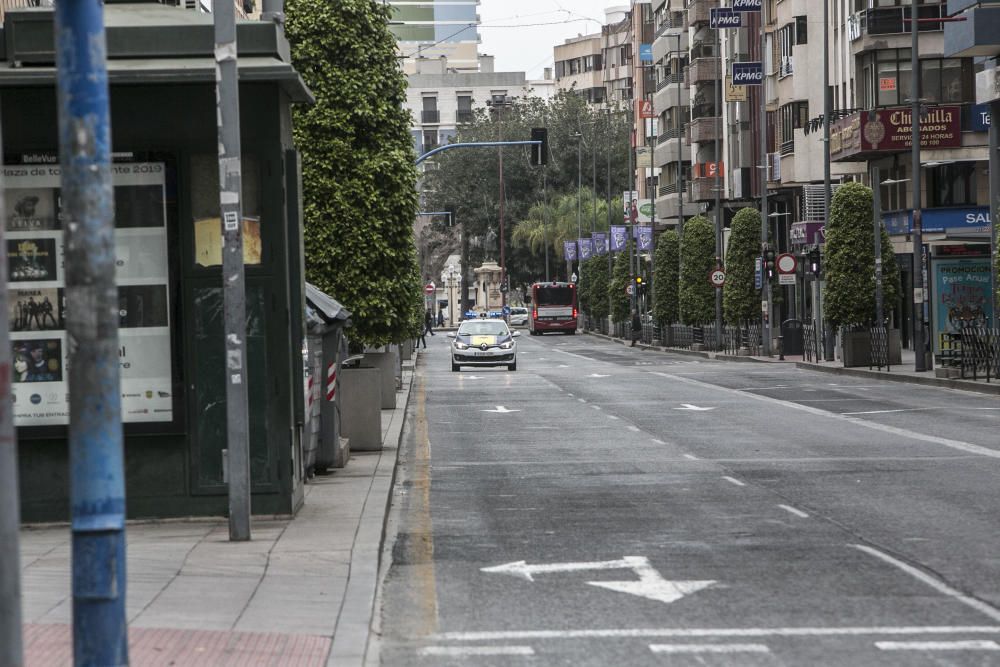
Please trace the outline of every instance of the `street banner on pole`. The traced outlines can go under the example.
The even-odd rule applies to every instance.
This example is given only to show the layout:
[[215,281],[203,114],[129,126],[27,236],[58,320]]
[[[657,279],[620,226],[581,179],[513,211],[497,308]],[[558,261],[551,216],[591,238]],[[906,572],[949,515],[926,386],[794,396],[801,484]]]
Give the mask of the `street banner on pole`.
[[627,229],[625,226],[611,226],[611,248],[612,252],[620,252],[626,249]]
[[608,253],[608,235],[604,232],[594,232],[592,234],[594,255],[602,256]]
[[564,259],[568,261],[574,260],[577,258],[576,245],[575,241],[564,241]]
[[593,249],[592,240],[587,238],[580,238],[577,243],[578,243],[580,259],[583,261],[590,259],[593,253]]
[[651,227],[636,227],[637,232],[636,236],[638,240],[638,247],[640,251],[649,251],[653,249],[653,235]]
[[[638,218],[638,191],[625,191],[623,194],[623,218],[626,223],[630,223],[633,222],[632,217],[634,210],[634,215]],[[633,202],[637,203],[633,210]]]

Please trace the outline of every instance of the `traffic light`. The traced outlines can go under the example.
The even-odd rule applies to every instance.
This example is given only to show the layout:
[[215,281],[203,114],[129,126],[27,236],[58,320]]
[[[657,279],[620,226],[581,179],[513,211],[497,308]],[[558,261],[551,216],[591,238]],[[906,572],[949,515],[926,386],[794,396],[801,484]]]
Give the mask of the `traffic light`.
[[821,272],[821,253],[819,248],[813,248],[808,252],[809,267],[814,276],[819,276]]
[[531,145],[531,158],[530,162],[531,166],[542,166],[547,164],[548,153],[547,138],[547,128],[532,128],[531,133],[531,141],[537,141],[542,143]]
[[767,273],[769,279],[773,277],[774,271],[774,266],[775,254],[773,249],[767,248],[765,255],[765,262]]

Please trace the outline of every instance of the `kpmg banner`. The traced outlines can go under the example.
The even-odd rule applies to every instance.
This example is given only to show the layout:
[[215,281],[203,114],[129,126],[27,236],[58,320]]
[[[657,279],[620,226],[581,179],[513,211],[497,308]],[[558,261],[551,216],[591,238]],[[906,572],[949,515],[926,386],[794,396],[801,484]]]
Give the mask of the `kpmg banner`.
[[578,244],[580,257],[581,261],[585,261],[591,258],[593,252],[592,239],[580,238],[577,242]]
[[592,236],[594,255],[602,256],[608,253],[608,237],[607,233],[599,232],[593,232]]
[[576,249],[576,243],[572,241],[565,241],[564,244],[564,259],[568,261],[576,260],[577,256]]
[[620,252],[626,249],[627,233],[627,228],[624,226],[611,226],[611,248],[612,252]]
[[653,233],[651,227],[636,227],[636,237],[638,241],[638,249],[641,251],[651,251],[653,248]]
[[[940,233],[947,231],[956,231],[980,233],[986,235],[991,231],[991,223],[989,207],[965,207],[955,208],[923,209],[922,214],[922,232]],[[909,210],[883,214],[883,223],[889,235],[904,235],[912,232],[912,214]]]
[[934,293],[933,294],[935,330],[934,345],[935,351],[939,351],[941,333],[959,333],[963,324],[986,326],[990,322],[993,310],[991,300],[991,276],[989,258],[972,258],[935,259],[932,263]]

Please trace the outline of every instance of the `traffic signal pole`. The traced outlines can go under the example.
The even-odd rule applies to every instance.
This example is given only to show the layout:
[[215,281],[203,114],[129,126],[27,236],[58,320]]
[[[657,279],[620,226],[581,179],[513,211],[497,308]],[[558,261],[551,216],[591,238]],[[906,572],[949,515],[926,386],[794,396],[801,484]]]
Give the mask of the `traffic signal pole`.
[[[61,195],[64,206],[66,328],[68,340],[73,341],[69,367],[69,457],[72,542],[73,651],[75,665],[127,666],[125,494],[118,345],[118,299],[115,278],[115,254],[109,98],[103,4],[92,0],[60,0],[55,8],[58,120],[61,172]],[[4,385],[11,381],[10,367],[4,373]]]

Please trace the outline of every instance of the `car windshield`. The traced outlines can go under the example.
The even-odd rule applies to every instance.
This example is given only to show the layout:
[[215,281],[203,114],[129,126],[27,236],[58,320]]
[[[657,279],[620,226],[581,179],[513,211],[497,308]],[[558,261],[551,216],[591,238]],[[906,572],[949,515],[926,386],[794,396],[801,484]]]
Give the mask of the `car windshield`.
[[497,336],[506,335],[508,331],[506,324],[501,321],[491,321],[488,320],[484,321],[466,322],[461,325],[458,333],[461,335],[488,335]]

